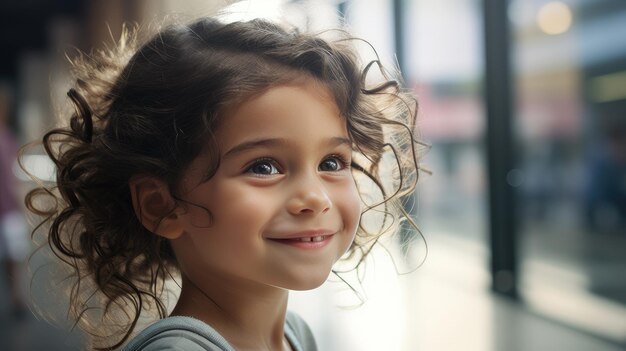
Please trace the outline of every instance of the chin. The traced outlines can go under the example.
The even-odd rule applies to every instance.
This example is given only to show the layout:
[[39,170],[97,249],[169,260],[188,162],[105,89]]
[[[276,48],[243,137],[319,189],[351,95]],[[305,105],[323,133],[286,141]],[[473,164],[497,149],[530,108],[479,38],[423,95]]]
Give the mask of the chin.
[[311,290],[317,288],[323,284],[327,279],[330,273],[330,271],[324,273],[323,275],[322,273],[308,276],[309,277],[299,277],[290,282],[285,288],[296,291],[302,291]]

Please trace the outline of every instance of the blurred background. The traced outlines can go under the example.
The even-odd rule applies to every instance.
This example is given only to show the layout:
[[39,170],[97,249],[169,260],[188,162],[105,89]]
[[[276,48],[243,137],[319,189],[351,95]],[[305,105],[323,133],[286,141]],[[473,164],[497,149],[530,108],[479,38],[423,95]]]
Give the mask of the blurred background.
[[[20,145],[40,137],[43,131],[53,126],[71,83],[66,57],[116,39],[125,21],[144,23],[171,13],[189,19],[226,9],[230,19],[268,18],[285,20],[304,29],[314,31],[343,26],[374,44],[384,63],[402,70],[406,86],[417,94],[420,105],[418,128],[422,139],[433,145],[422,162],[434,175],[422,175],[414,198],[406,199],[429,247],[425,263],[413,273],[396,275],[393,261],[381,251],[373,256],[363,282],[366,301],[360,308],[338,308],[345,300],[337,284],[331,282],[314,291],[293,294],[290,305],[311,324],[321,350],[404,350],[451,351],[542,350],[597,351],[626,349],[626,0],[362,0],[190,1],[156,0],[130,1],[116,0],[0,1],[0,88],[0,119]],[[0,277],[0,350],[81,350],[82,335],[67,322],[54,327],[11,304],[15,286],[25,291],[31,283],[24,267],[16,269],[7,263]],[[34,283],[30,297],[43,303],[62,318],[65,306]],[[38,154],[30,154],[25,160],[30,170],[45,178],[52,171]],[[2,164],[2,174],[15,174],[19,194],[32,186],[14,164]],[[422,261],[426,244],[416,233],[415,250],[407,253],[409,263]],[[30,268],[37,269],[47,264],[43,258],[34,258]]]

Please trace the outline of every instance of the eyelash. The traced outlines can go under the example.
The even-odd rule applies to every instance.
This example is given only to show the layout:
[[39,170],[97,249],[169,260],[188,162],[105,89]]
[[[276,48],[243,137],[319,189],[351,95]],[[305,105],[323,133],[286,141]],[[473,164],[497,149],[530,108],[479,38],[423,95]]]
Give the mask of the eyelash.
[[[261,157],[251,162],[245,169],[245,173],[249,173],[259,177],[263,177],[270,176],[270,174],[265,174],[253,173],[252,170],[254,167],[262,163],[268,163],[270,164],[280,172],[281,172],[281,168],[273,158],[265,157]],[[350,162],[347,158],[342,155],[338,154],[330,154],[323,159],[320,164],[325,161],[329,159],[335,159],[338,161],[340,168],[334,172],[342,171],[350,168]]]

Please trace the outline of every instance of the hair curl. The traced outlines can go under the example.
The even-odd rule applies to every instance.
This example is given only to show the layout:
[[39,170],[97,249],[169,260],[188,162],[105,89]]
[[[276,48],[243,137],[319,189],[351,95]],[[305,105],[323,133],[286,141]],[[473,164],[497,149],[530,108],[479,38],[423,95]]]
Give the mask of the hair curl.
[[[182,173],[201,152],[217,152],[212,134],[225,109],[267,89],[303,76],[312,77],[329,89],[346,122],[354,153],[353,172],[365,175],[382,192],[382,202],[367,205],[364,212],[384,206],[386,224],[408,217],[398,199],[414,190],[418,172],[418,143],[414,133],[417,104],[411,95],[402,91],[397,81],[391,79],[377,59],[362,68],[352,47],[354,40],[341,31],[339,39],[330,40],[285,29],[263,20],[225,24],[208,17],[189,24],[168,26],[142,45],[138,45],[137,30],[125,30],[118,45],[73,60],[73,69],[77,81],[68,94],[75,111],[69,119],[69,126],[52,129],[43,136],[44,149],[56,166],[56,183],[53,187],[40,186],[29,193],[26,202],[29,209],[44,218],[38,228],[45,225],[48,243],[55,255],[70,266],[75,277],[70,294],[70,313],[102,349],[117,348],[125,343],[135,328],[143,311],[153,307],[161,319],[168,314],[163,298],[163,285],[177,269],[176,259],[168,241],[144,228],[134,214],[128,183],[130,178],[140,173],[164,179],[175,198]],[[361,224],[355,240],[344,258],[360,264],[381,235],[393,229],[388,224],[374,233]],[[386,79],[383,83],[372,87],[365,83],[368,72],[373,68],[381,71]],[[100,327],[110,324],[116,327],[114,343],[105,345],[111,336],[99,333]],[[380,170],[384,162],[392,162],[394,170],[393,178],[381,177]],[[219,166],[219,157],[215,153],[213,168],[206,174],[209,180]],[[383,159],[388,153],[391,161]]]

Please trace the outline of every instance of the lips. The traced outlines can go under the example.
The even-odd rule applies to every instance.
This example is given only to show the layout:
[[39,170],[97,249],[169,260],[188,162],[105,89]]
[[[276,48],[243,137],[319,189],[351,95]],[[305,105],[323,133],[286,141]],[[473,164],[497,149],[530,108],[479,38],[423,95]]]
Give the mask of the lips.
[[271,241],[300,248],[308,249],[312,249],[324,247],[328,243],[335,233],[334,231],[328,230],[315,230],[311,231],[305,231],[290,233],[283,235],[267,238]]
[[322,241],[328,236],[316,236],[312,237],[304,237],[292,239],[286,239],[289,240],[295,240],[303,242],[317,242]]
[[[268,237],[268,239],[275,240],[288,240],[295,239],[308,241],[315,240],[322,241],[324,236],[329,236],[334,235],[336,231],[331,230],[327,229],[319,229],[315,230],[310,230],[295,232],[290,232],[283,234],[278,234]],[[322,239],[318,238],[322,237]]]
[[302,242],[307,243],[314,242],[321,242],[328,239],[331,235],[324,235],[322,236],[303,237],[297,238],[276,239],[272,239],[270,240],[285,241]]

